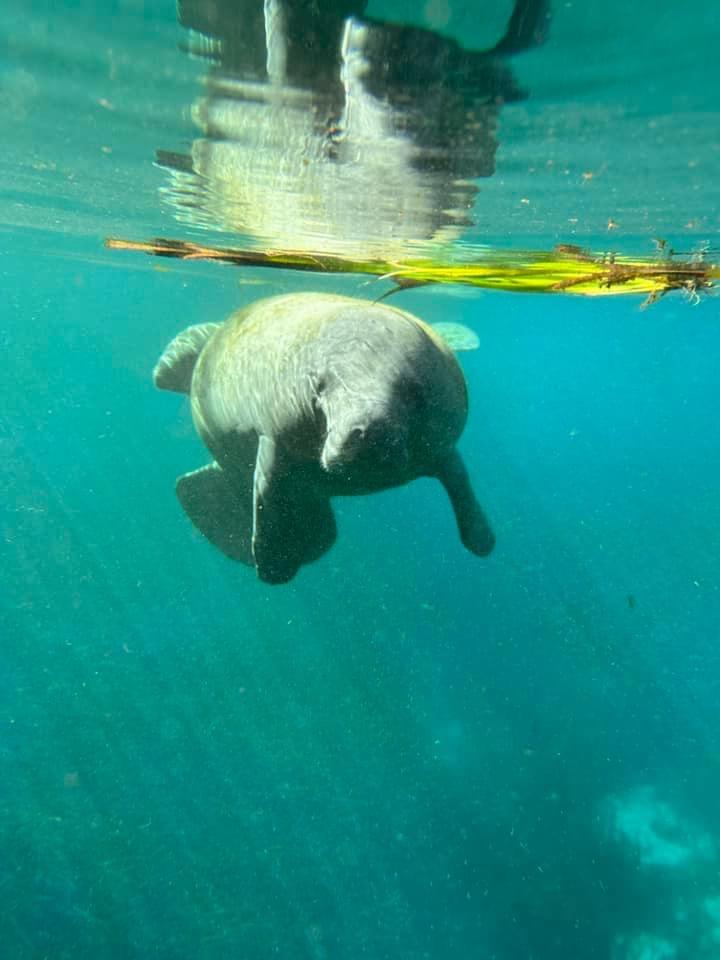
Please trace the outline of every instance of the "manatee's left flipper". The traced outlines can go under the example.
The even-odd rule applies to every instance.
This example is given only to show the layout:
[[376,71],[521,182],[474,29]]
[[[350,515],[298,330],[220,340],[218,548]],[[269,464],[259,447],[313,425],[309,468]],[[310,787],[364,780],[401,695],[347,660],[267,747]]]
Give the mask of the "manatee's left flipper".
[[262,435],[259,439],[254,480],[254,521],[252,547],[258,574],[263,581],[274,584],[285,583],[293,578],[301,565],[312,562],[324,554],[334,543],[336,536],[335,519],[328,496],[319,495],[305,474],[302,465],[290,461],[279,446],[269,437]]
[[468,474],[461,456],[457,450],[453,451],[440,466],[436,475],[447,491],[455,514],[462,542],[467,549],[478,556],[486,556],[491,552],[495,544],[495,538],[488,521],[473,492]]
[[183,509],[194,525],[212,544],[230,558],[252,566],[254,562],[251,547],[252,523],[252,499],[248,485],[247,491],[215,463],[181,476],[176,483],[176,492]]

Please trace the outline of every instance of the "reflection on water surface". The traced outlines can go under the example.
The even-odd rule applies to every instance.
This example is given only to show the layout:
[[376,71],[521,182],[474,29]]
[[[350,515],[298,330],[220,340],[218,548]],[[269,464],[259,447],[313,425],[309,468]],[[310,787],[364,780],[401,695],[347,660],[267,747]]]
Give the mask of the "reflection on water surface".
[[495,169],[497,117],[502,104],[524,98],[506,58],[542,42],[550,17],[546,0],[517,0],[504,36],[490,50],[476,51],[429,30],[364,17],[365,0],[317,7],[293,0],[205,3],[181,2],[178,15],[187,32],[186,49],[209,62],[204,95],[193,104],[192,118],[201,135],[193,141],[189,155],[159,150],[158,161],[172,172],[166,194],[181,221],[234,233],[248,233],[270,247],[390,257],[421,241],[455,239],[471,221],[477,179],[491,176]]

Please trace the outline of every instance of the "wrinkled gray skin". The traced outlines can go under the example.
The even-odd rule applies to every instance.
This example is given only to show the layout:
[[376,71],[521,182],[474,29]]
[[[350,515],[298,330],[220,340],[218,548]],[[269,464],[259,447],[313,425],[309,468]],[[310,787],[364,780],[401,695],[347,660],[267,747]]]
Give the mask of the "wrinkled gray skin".
[[289,582],[301,566],[320,557],[334,543],[336,532],[330,497],[363,494],[401,485],[421,476],[436,476],[449,493],[464,546],[478,555],[488,554],[495,540],[472,490],[462,461],[455,448],[467,418],[467,395],[463,374],[451,350],[426,324],[404,311],[366,301],[324,294],[302,293],[263,299],[232,315],[224,324],[188,328],[169,345],[155,368],[154,381],[159,388],[190,393],[193,422],[216,462],[177,480],[177,496],[196,527],[226,555],[256,567],[261,580],[272,583]]

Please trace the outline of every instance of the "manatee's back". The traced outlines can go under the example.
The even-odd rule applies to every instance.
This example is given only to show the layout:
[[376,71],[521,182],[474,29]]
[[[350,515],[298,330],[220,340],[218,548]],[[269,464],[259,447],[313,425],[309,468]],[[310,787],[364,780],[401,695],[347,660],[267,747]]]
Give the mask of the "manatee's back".
[[309,294],[291,294],[263,299],[232,314],[212,338],[201,354],[193,376],[191,394],[193,416],[199,432],[207,439],[224,435],[232,431],[243,433],[251,432],[276,437],[290,429],[293,423],[312,417],[312,389],[308,379],[309,355],[333,308],[334,297]]
[[414,347],[406,354],[411,368],[409,376],[417,397],[419,415],[416,442],[421,450],[431,450],[441,456],[455,445],[463,430],[467,419],[468,397],[464,375],[455,355],[446,342],[427,324],[412,314],[394,310],[415,332],[412,338],[406,335],[402,339],[412,339]]

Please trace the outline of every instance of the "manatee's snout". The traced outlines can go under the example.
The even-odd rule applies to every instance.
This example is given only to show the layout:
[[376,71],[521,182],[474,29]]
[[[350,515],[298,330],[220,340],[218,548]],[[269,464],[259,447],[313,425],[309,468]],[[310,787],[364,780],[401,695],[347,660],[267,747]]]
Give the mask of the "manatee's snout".
[[402,469],[409,460],[407,437],[407,432],[399,425],[380,421],[367,424],[356,423],[345,430],[331,429],[326,438],[321,456],[321,465],[328,473],[335,474],[350,472],[356,467],[361,469],[390,471]]

